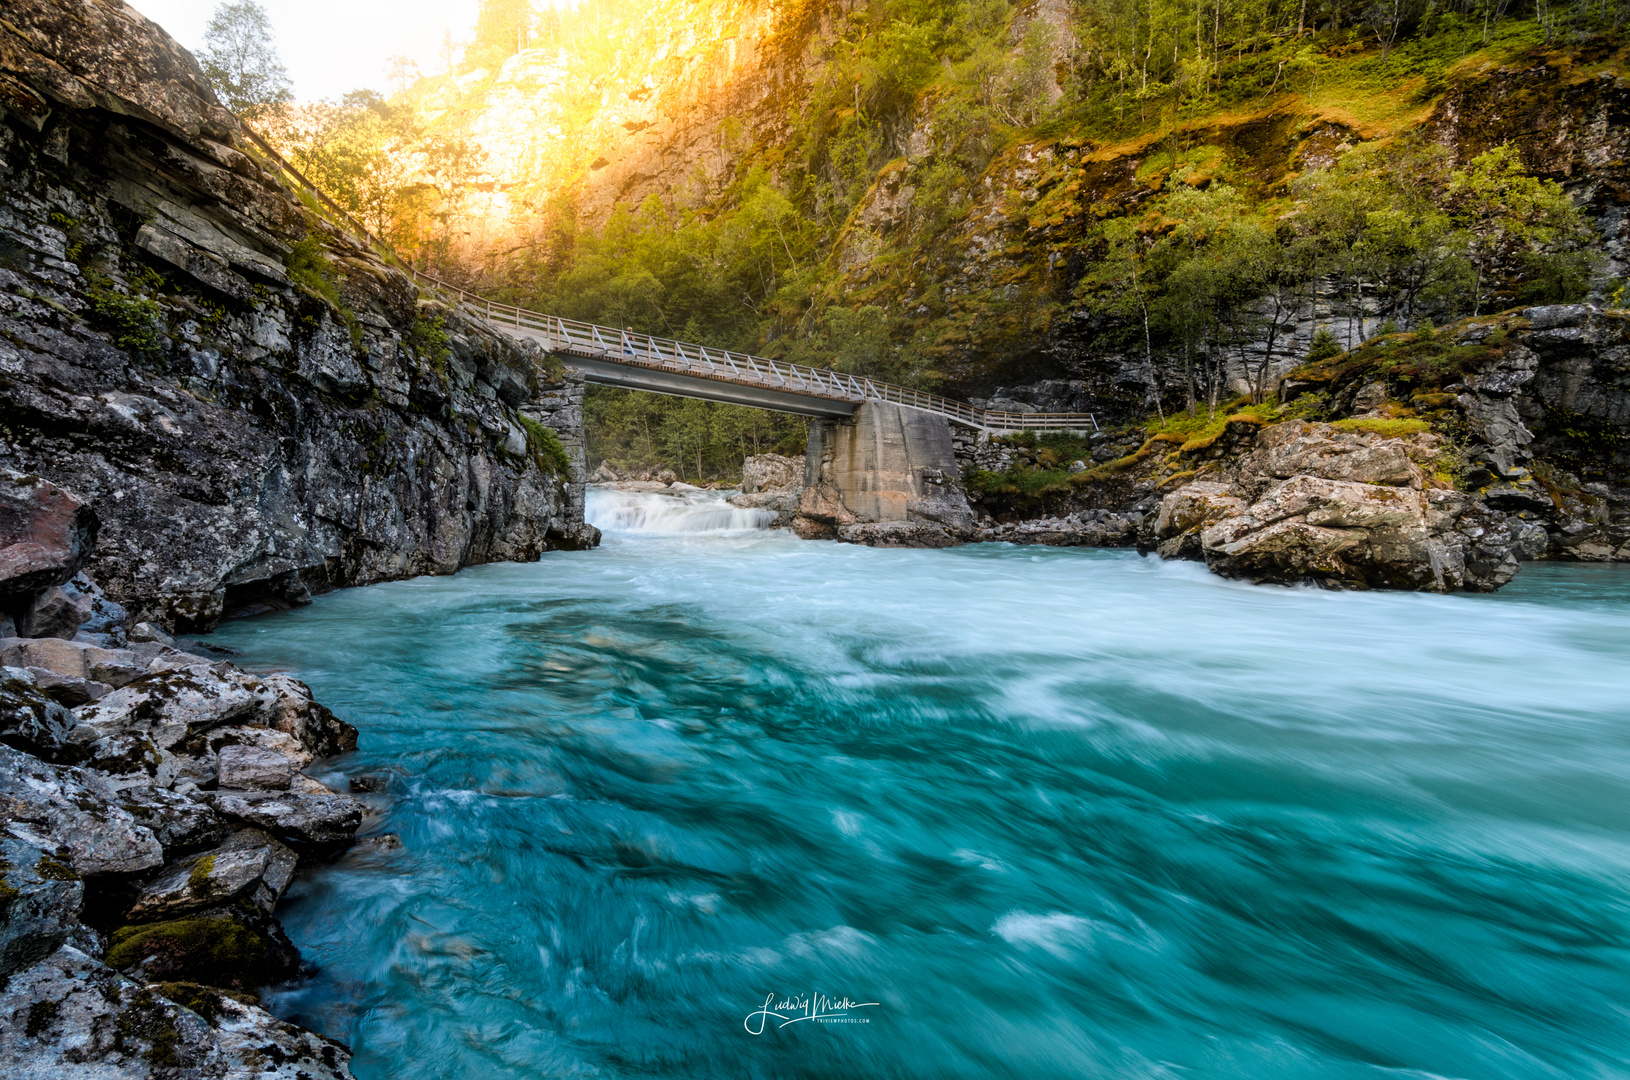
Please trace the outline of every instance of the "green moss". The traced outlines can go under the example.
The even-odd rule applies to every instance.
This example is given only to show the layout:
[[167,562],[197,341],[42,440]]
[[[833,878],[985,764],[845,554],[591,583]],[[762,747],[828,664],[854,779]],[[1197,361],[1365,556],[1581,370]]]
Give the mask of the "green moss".
[[71,867],[52,858],[45,854],[39,860],[36,866],[36,871],[42,879],[62,881],[77,881],[81,878]]
[[560,476],[570,475],[571,464],[570,457],[554,431],[545,425],[518,412],[517,419],[526,435],[529,451],[541,470],[551,471]]
[[166,981],[150,984],[150,989],[163,997],[196,1013],[212,1026],[217,1026],[218,1019],[224,1011],[223,1002],[228,999],[247,1005],[258,1005],[259,1001],[253,995],[204,986],[197,983],[177,981]]
[[409,348],[434,371],[445,386],[447,361],[451,353],[449,337],[445,329],[444,319],[439,315],[428,319],[421,316],[416,319],[405,340]]
[[1431,425],[1425,420],[1409,418],[1392,419],[1376,418],[1348,418],[1333,422],[1331,426],[1336,430],[1350,432],[1365,432],[1377,434],[1387,438],[1402,438],[1431,430]]
[[212,871],[215,859],[213,855],[205,855],[197,860],[189,874],[189,885],[192,889],[200,891],[207,890],[209,883],[209,876]]
[[362,331],[355,313],[343,300],[340,288],[340,277],[319,239],[314,235],[309,235],[294,244],[285,260],[286,271],[291,281],[299,287],[328,301],[348,327],[354,348],[361,349]]
[[143,989],[136,992],[127,1008],[116,1018],[115,1025],[121,1040],[129,1039],[147,1042],[149,1046],[142,1056],[153,1065],[168,1068],[180,1067],[181,1062],[176,1051],[181,1037],[164,1003],[155,998],[151,990]]
[[123,927],[115,931],[106,958],[108,966],[121,970],[131,967],[152,956],[162,956],[174,966],[203,979],[225,978],[231,980],[261,963],[266,953],[266,942],[250,928],[232,919],[199,917]]
[[92,270],[85,273],[89,286],[88,298],[91,311],[91,323],[111,337],[116,347],[130,353],[151,355],[159,353],[164,342],[163,325],[163,310],[156,301],[147,296],[121,293],[114,290],[108,278]]

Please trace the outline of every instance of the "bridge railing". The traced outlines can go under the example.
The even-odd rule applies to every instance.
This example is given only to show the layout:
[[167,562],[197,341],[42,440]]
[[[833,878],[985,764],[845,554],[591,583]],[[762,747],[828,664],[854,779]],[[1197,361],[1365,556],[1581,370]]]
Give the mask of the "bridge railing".
[[391,246],[344,209],[245,123],[242,128],[253,145],[278,165],[292,182],[306,189],[335,218],[378,250],[381,255],[420,283],[447,295],[460,305],[482,314],[488,321],[544,340],[551,350],[603,358],[619,363],[643,366],[845,401],[880,401],[933,412],[969,427],[992,433],[1029,430],[1098,431],[1098,423],[1091,413],[1019,413],[984,410],[960,401],[827,369],[818,369],[725,350],[709,350],[705,347],[538,313],[518,306],[501,304],[416,269],[399,257]]

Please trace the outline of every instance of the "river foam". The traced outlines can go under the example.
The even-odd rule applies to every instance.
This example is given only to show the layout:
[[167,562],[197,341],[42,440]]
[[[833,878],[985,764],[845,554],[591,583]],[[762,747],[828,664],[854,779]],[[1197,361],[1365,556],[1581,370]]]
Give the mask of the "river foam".
[[768,528],[776,516],[773,511],[738,508],[729,504],[724,495],[714,491],[699,489],[674,492],[638,492],[597,485],[588,488],[585,497],[585,519],[606,533],[658,536],[745,533]]
[[[359,850],[300,879],[281,917],[320,975],[278,998],[278,1008],[356,1046],[359,1078],[570,1075],[696,1077],[1624,1077],[1630,1026],[1630,574],[1618,567],[1532,566],[1496,597],[1356,594],[1248,586],[1133,553],[982,546],[917,552],[799,541],[780,531],[647,531],[649,515],[590,551],[329,595],[307,609],[226,625],[219,636],[257,663],[291,666],[362,732],[362,750],[337,768],[390,776],[379,827],[402,834],[403,851]],[[862,1003],[843,1025],[748,1017],[822,995]]]

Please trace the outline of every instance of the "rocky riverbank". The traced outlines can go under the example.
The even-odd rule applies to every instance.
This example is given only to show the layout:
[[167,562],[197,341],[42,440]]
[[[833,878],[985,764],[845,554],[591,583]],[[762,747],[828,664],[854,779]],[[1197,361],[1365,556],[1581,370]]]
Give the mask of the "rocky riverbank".
[[244,673],[209,646],[179,645],[151,622],[137,622],[81,571],[92,556],[98,521],[83,499],[39,478],[6,471],[0,474],[0,852],[0,1073],[17,1078],[82,1076],[349,1077],[345,1047],[278,1020],[258,1004],[257,989],[300,977],[302,961],[274,914],[303,860],[328,858],[353,842],[371,811],[362,800],[330,788],[306,771],[315,763],[357,748],[357,731],[314,700],[308,686],[286,675]]
[[1486,591],[1501,587],[1518,571],[1520,560],[1630,561],[1630,394],[1621,359],[1630,348],[1630,323],[1623,314],[1576,305],[1528,309],[1470,320],[1440,329],[1375,338],[1359,349],[1301,366],[1282,380],[1276,400],[1204,424],[1118,427],[1094,435],[1071,461],[1031,440],[957,441],[980,522],[973,539],[1072,545],[1133,546],[1160,557],[1202,560],[1216,573],[1268,583],[1312,582],[1332,587]]

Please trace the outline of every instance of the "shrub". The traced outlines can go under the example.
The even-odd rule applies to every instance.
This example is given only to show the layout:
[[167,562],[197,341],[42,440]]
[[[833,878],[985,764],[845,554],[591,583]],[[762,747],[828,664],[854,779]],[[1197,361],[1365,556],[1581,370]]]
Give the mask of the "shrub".
[[1312,339],[1305,362],[1314,363],[1340,355],[1347,351],[1341,344],[1338,338],[1327,328],[1320,327]]

